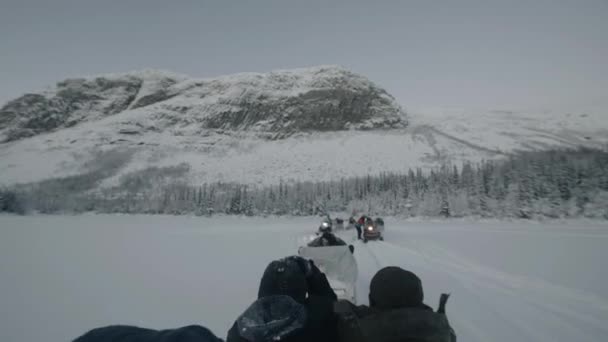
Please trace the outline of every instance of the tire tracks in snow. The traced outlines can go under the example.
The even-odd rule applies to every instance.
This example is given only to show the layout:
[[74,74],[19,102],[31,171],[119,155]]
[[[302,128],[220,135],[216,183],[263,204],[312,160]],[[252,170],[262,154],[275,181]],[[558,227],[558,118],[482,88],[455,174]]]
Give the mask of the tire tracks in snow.
[[357,262],[358,272],[357,287],[357,304],[359,305],[368,303],[368,299],[369,285],[373,276],[381,267],[379,260],[371,252],[365,244],[359,241],[355,241],[352,243],[355,247],[354,255]]
[[[429,272],[437,271],[433,261],[426,256],[418,246],[419,241],[413,241],[412,248],[408,248],[396,245],[385,241],[376,246],[375,242],[366,246],[367,253],[377,261],[377,268],[374,273],[379,269],[386,266],[400,266],[406,269],[411,270],[422,278],[426,296],[428,298],[428,289],[437,283],[446,282],[441,280],[434,281],[430,281],[428,276]],[[466,336],[465,340],[474,341],[492,341],[495,339],[491,332],[487,332],[470,321],[467,315],[447,314],[450,320],[455,328],[460,339],[464,336]],[[459,279],[453,279],[460,283],[460,286],[472,294],[473,290]],[[492,311],[494,315],[501,315],[493,306],[483,305],[480,301],[479,305],[487,306],[486,310]],[[440,275],[439,279],[450,277],[450,274],[440,271]],[[389,258],[387,254],[392,254],[393,258]],[[460,299],[457,297],[450,300],[452,301]],[[444,291],[434,291],[439,293]]]
[[[437,245],[431,242],[424,242],[409,239],[405,247],[386,242],[366,248],[369,254],[375,258],[377,266],[400,265],[407,264],[409,268],[423,277],[449,283],[452,278],[452,287],[465,291],[456,296],[455,303],[461,298],[469,297],[466,305],[476,305],[506,325],[512,327],[505,330],[515,331],[523,340],[540,341],[551,341],[560,340],[566,336],[556,335],[558,331],[567,331],[575,340],[592,341],[597,334],[590,334],[588,330],[603,334],[608,333],[608,329],[599,317],[608,315],[608,305],[597,297],[572,289],[560,286],[538,279],[514,275],[481,265]],[[472,339],[482,341],[493,332],[485,331],[457,317],[451,320]],[[435,284],[425,281],[425,289]],[[433,277],[429,276],[434,273],[442,275]]]
[[376,266],[376,272],[384,266],[380,261],[376,255],[370,250],[368,244],[360,244],[370,257],[374,262]]

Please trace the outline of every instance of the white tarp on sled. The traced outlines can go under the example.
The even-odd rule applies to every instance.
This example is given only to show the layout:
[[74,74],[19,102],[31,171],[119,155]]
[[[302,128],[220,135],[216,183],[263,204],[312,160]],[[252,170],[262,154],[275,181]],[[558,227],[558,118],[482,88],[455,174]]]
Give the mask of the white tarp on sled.
[[331,286],[339,299],[346,299],[356,304],[356,283],[358,275],[358,271],[356,261],[348,246],[310,247],[306,246],[299,249],[299,255],[305,258],[312,260],[327,277]]

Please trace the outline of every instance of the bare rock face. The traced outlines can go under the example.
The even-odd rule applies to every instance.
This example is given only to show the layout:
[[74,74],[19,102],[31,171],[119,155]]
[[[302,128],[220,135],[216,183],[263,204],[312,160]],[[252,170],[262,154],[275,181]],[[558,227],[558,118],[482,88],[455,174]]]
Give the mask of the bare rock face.
[[70,79],[57,83],[55,94],[27,94],[6,104],[0,111],[0,128],[10,127],[11,133],[6,140],[13,140],[64,127],[72,126],[87,118],[93,118],[116,114],[126,109],[135,96],[141,84],[140,80],[129,78],[118,80],[110,80],[102,78],[97,78],[93,80],[77,79]]
[[67,80],[57,83],[54,88],[38,94],[28,94],[9,102],[0,109],[0,141],[6,142],[76,125],[82,122],[100,120],[110,116],[118,116],[126,122],[132,123],[134,117],[145,118],[146,124],[162,130],[170,126],[173,131],[201,132],[208,130],[248,131],[273,134],[279,137],[286,137],[297,132],[318,131],[332,131],[352,129],[383,129],[403,127],[407,124],[405,114],[393,97],[364,77],[339,67],[331,66],[318,67],[270,72],[265,74],[249,73],[230,75],[213,79],[191,79],[181,75],[157,71],[149,71]]

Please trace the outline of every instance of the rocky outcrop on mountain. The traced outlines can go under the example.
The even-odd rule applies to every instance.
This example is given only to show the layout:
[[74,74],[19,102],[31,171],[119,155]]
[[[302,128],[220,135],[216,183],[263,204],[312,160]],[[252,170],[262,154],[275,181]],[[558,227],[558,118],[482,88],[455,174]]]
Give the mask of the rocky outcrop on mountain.
[[170,127],[176,132],[202,133],[207,130],[249,131],[270,134],[276,137],[285,137],[298,132],[317,131],[333,131],[353,129],[382,129],[403,127],[407,125],[405,113],[392,97],[384,90],[362,76],[337,66],[322,66],[311,68],[277,71],[264,74],[256,73],[237,74],[211,79],[192,79],[181,75],[157,71],[147,71],[67,80],[57,83],[55,87],[38,94],[28,94],[9,102],[0,109],[0,141],[12,141],[42,133],[73,126],[85,121],[94,121],[113,116],[128,125],[153,126],[158,131]]
[[15,140],[60,128],[71,127],[83,121],[95,120],[127,111],[132,105],[136,106],[147,101],[153,94],[140,95],[150,83],[156,84],[156,88],[167,87],[178,82],[175,77],[156,72],[145,72],[129,74],[100,76],[92,78],[82,78],[68,79],[57,83],[55,87],[39,93],[27,94],[9,102],[0,109],[0,132],[4,132],[4,141]]

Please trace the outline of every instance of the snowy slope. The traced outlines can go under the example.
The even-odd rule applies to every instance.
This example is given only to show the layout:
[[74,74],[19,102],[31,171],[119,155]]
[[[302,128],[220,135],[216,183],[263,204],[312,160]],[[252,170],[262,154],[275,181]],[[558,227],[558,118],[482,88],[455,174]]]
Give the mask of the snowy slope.
[[151,97],[158,100],[153,94],[163,93],[166,88],[185,79],[182,75],[161,71],[146,70],[124,74],[109,74],[86,78],[67,79],[38,93],[29,93],[11,101],[0,108],[0,142],[10,141],[22,139],[42,133],[75,126],[82,122],[95,121],[127,111],[132,108],[149,104]]
[[[44,101],[31,104],[28,95],[5,106],[0,117],[0,132],[17,131],[19,139],[0,144],[0,185],[43,180],[47,178],[81,174],[106,167],[109,159],[120,160],[117,170],[101,182],[102,186],[114,186],[122,175],[140,172],[146,168],[183,165],[188,171],[179,175],[179,181],[194,184],[219,181],[264,184],[293,180],[327,180],[389,171],[402,172],[414,167],[431,168],[445,161],[456,163],[503,157],[518,150],[584,146],[606,148],[608,144],[608,113],[600,110],[579,112],[529,112],[448,110],[442,109],[408,111],[407,116],[389,94],[365,78],[339,67],[323,67],[278,71],[265,74],[250,73],[231,75],[214,79],[193,79],[167,72],[152,71],[100,76],[60,82],[58,86],[42,93]],[[77,94],[77,104],[66,105],[66,96]],[[27,125],[46,123],[35,129]],[[41,107],[51,110],[40,112]]]
[[451,138],[455,140],[465,140],[472,147],[494,151],[509,152],[515,150],[542,149],[554,146],[569,147],[585,146],[608,147],[608,110],[600,108],[582,109],[571,111],[520,111],[498,110],[471,110],[448,108],[438,109],[420,109],[409,112],[415,124],[428,127],[436,134]]
[[[228,134],[210,133],[202,135],[173,134],[170,130],[133,135],[117,134],[124,126],[113,117],[104,120],[112,121],[103,126],[96,122],[84,123],[76,127],[0,145],[0,183],[30,182],[52,177],[79,174],[91,168],[103,167],[104,160],[96,157],[100,151],[128,151],[130,158],[115,176],[105,181],[104,185],[114,184],[120,175],[154,166],[173,166],[186,163],[190,168],[184,180],[193,183],[220,181],[233,181],[245,183],[275,183],[281,180],[325,180],[388,171],[402,172],[410,167],[432,167],[443,161],[461,162],[502,157],[517,150],[546,148],[550,146],[566,147],[581,146],[605,147],[608,142],[608,124],[606,118],[599,114],[577,117],[525,114],[525,120],[515,119],[511,116],[486,114],[446,115],[415,113],[408,128],[379,131],[355,131],[306,133],[279,140],[266,140],[245,132]],[[589,127],[580,127],[587,121]]]
[[[254,299],[263,269],[273,259],[296,253],[299,241],[316,229],[318,218],[287,218],[275,219],[224,217],[205,218],[164,216],[123,216],[84,215],[80,216],[0,216],[0,334],[1,341],[69,341],[91,328],[118,323],[160,328],[197,324],[208,325],[218,336],[224,336],[234,320]],[[448,316],[461,341],[481,342],[540,341],[603,341],[608,331],[608,298],[605,291],[608,280],[603,264],[608,255],[605,246],[608,239],[606,224],[580,221],[539,223],[507,223],[452,221],[422,222],[387,220],[386,242],[355,243],[355,255],[359,268],[358,291],[359,303],[365,303],[370,279],[379,268],[389,265],[398,265],[415,272],[421,277],[425,291],[425,302],[436,308],[440,292],[452,292],[447,308]],[[354,231],[342,236],[349,241],[354,237]]]

